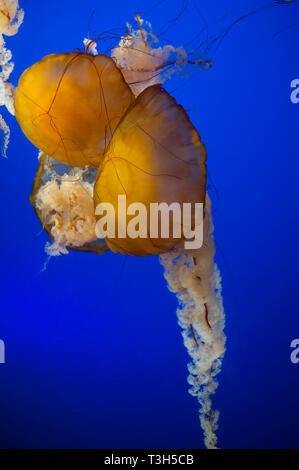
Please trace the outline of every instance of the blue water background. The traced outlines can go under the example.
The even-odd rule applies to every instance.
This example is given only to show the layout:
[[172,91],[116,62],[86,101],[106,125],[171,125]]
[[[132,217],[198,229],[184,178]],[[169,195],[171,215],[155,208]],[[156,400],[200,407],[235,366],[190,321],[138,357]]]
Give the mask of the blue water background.
[[[1,230],[0,235],[0,337],[6,344],[6,364],[0,364],[0,448],[195,448],[203,446],[196,400],[187,393],[187,357],[176,318],[177,299],[168,290],[157,257],[127,259],[109,252],[103,256],[81,253],[72,253],[51,261],[46,272],[40,272],[46,258],[44,247],[47,240],[29,203],[29,195],[37,164],[37,151],[24,136],[13,117],[4,110],[3,114],[12,129],[7,161],[0,159]],[[299,106],[290,102],[290,82],[299,76],[298,50],[299,24],[275,36],[276,32],[299,21],[299,3],[274,8],[247,19],[234,27],[216,53],[212,70],[194,73],[190,79],[180,78],[164,84],[173,95],[188,111],[207,148],[209,170],[214,187],[210,192],[214,203],[215,236],[220,248],[217,258],[223,277],[223,291],[226,316],[227,350],[214,404],[220,410],[219,445],[225,448],[298,448],[299,387],[299,366],[290,362],[290,341],[299,337],[298,238]],[[89,18],[96,7],[90,29],[93,35],[131,23],[136,12],[145,13],[158,34],[180,12],[183,2],[176,0],[157,3],[153,0],[103,1],[23,1],[25,18],[18,35],[7,39],[7,45],[13,52],[15,68],[11,78],[14,85],[25,69],[49,53],[67,52],[82,46],[82,39],[87,36]],[[213,32],[223,30],[223,25],[265,3],[259,1],[198,0],[197,4]],[[190,0],[188,7],[163,36],[178,45],[184,44],[205,26]],[[230,10],[229,17],[213,24]]]

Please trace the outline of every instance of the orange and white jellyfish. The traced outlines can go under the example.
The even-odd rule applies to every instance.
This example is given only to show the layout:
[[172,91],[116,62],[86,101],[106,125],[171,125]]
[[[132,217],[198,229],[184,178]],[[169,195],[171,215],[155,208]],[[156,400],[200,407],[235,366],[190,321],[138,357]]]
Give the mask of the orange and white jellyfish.
[[22,75],[15,93],[14,100],[16,118],[24,133],[33,144],[55,160],[73,167],[99,167],[107,146],[120,120],[133,101],[133,96],[130,88],[125,81],[122,74],[111,58],[104,55],[93,55],[86,53],[75,52],[67,54],[52,54],[45,57],[25,71]]
[[[107,249],[136,256],[160,255],[169,289],[177,295],[179,302],[178,316],[185,344],[191,359],[188,380],[191,386],[190,393],[198,398],[200,406],[200,418],[207,448],[217,448],[216,434],[218,415],[212,408],[211,397],[217,387],[216,377],[220,370],[225,347],[224,324],[220,273],[214,263],[215,252],[210,200],[206,190],[206,149],[197,131],[183,108],[162,88],[161,83],[176,70],[181,70],[188,61],[186,53],[182,47],[158,46],[149,26],[137,15],[138,30],[130,29],[111,52],[111,57],[97,54],[94,41],[85,41],[86,51],[47,56],[24,72],[13,95],[16,117],[24,133],[39,150],[39,165],[34,182],[31,200],[41,223],[50,236],[52,243],[46,245],[48,255],[61,255],[71,249],[104,253]],[[180,207],[187,203],[202,203],[204,207],[203,232],[203,246],[189,251],[184,248],[184,235],[163,237],[109,237],[101,241],[96,236],[97,208],[101,201],[107,202],[118,212],[118,195],[126,195],[131,203],[138,201],[147,207],[152,203],[177,203]],[[209,67],[209,61],[199,60],[197,66]]]

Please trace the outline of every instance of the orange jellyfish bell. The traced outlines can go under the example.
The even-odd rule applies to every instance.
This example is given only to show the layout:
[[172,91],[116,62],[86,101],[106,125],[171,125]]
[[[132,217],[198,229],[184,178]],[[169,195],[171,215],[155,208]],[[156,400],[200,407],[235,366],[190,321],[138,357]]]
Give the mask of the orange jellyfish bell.
[[72,53],[50,54],[27,69],[21,76],[14,96],[15,114],[16,118],[24,133],[31,142],[46,154],[67,165],[79,167],[98,167],[112,135],[120,120],[133,100],[133,95],[122,74],[112,59],[104,55],[94,55],[80,53]]
[[[119,195],[125,195],[127,208],[132,203],[142,203],[147,209],[147,231],[150,226],[149,216],[151,203],[165,203],[169,205],[176,201],[181,207],[183,203],[204,203],[206,190],[206,150],[197,131],[191,123],[184,109],[159,85],[154,85],[144,90],[137,98],[134,106],[130,108],[120,123],[111,140],[98,173],[94,189],[94,201],[97,215],[97,204],[104,202],[113,206],[116,220],[115,226],[119,227]],[[174,238],[170,232],[169,238],[163,237],[151,237],[148,231],[143,237],[132,238],[128,236],[118,235],[106,238],[106,243],[112,251],[139,256],[144,256],[166,252],[174,247],[183,239]],[[127,219],[128,225],[130,220],[128,215]]]

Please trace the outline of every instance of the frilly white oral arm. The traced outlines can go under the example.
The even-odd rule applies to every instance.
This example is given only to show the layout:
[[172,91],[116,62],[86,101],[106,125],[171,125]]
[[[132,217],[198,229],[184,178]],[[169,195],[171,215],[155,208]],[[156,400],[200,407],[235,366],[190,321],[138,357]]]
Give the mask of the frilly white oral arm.
[[[18,0],[0,0],[0,64],[1,68],[0,75],[0,106],[5,106],[11,114],[14,114],[13,93],[14,88],[8,80],[11,73],[14,67],[14,63],[12,61],[12,54],[10,50],[6,49],[3,35],[10,36],[17,34],[19,27],[23,21],[24,15],[24,11],[18,6]],[[9,141],[10,133],[10,129],[0,114],[0,128],[1,154],[6,157],[6,152]]]
[[221,289],[221,278],[218,268],[214,262],[215,251],[210,201],[207,196],[205,207],[204,228],[204,242],[201,248],[189,254],[178,251],[174,251],[159,257],[165,269],[165,276],[170,291],[176,294],[179,302],[177,313],[182,332],[183,339],[191,360],[188,366],[189,373],[188,382],[191,386],[189,392],[198,399],[200,404],[199,417],[204,434],[206,447],[212,449],[217,448],[217,433],[219,412],[212,409],[211,395],[215,392],[218,385],[216,377],[220,371],[225,350],[226,338],[224,334],[225,317],[222,300]]

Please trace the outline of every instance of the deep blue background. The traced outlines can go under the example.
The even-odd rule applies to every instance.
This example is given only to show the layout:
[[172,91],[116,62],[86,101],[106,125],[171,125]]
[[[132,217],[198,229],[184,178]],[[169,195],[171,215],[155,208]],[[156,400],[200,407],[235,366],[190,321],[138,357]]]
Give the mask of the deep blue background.
[[[108,253],[102,256],[75,252],[51,261],[45,274],[40,272],[46,258],[44,247],[47,237],[41,230],[28,199],[37,163],[37,151],[25,138],[13,118],[3,110],[12,131],[7,160],[0,160],[1,232],[0,297],[0,336],[6,343],[6,365],[0,365],[0,447],[5,448],[65,447],[70,448],[194,448],[202,446],[202,436],[197,414],[197,401],[187,393],[187,356],[176,320],[176,299],[167,289],[157,257],[128,259],[122,272],[123,256]],[[250,18],[235,27],[215,55],[213,68],[205,72],[194,72],[191,78],[166,83],[165,88],[170,91],[178,85],[184,85],[173,94],[188,111],[208,149],[208,167],[220,197],[220,204],[214,215],[217,241],[224,255],[216,256],[222,270],[224,303],[227,317],[227,351],[214,402],[221,412],[218,442],[222,448],[264,448],[299,447],[298,425],[299,411],[299,366],[290,362],[290,341],[299,337],[298,295],[298,128],[299,106],[290,102],[290,81],[299,77],[298,50],[299,25],[274,36],[276,32],[299,20],[299,4],[278,7]],[[146,16],[158,34],[180,10],[183,2],[166,0],[158,5],[152,0],[104,1],[28,0],[23,2],[26,17],[18,35],[7,39],[7,46],[12,49],[16,66],[11,80],[16,84],[23,70],[49,53],[70,51],[82,45],[81,41],[87,34],[89,16],[96,7],[91,29],[97,33],[124,25],[137,12],[143,13],[155,6]],[[243,13],[264,4],[257,0],[248,1],[198,0],[197,4],[209,24],[232,8],[229,18],[210,26],[215,32]],[[188,8],[165,36],[178,45],[183,44],[204,26],[190,0]]]

